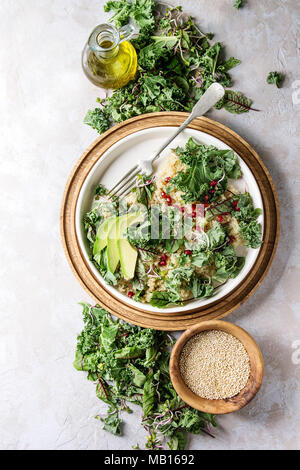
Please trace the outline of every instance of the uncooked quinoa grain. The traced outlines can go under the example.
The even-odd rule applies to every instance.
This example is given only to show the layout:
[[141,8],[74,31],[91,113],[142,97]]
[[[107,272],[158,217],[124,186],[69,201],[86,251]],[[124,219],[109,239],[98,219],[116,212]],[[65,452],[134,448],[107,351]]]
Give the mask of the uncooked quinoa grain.
[[181,375],[185,383],[194,393],[203,398],[212,399],[221,399],[233,397],[241,391],[245,386],[248,380],[250,372],[250,363],[248,354],[242,343],[234,336],[223,331],[217,330],[204,331],[192,337],[184,346],[180,358],[180,369]]

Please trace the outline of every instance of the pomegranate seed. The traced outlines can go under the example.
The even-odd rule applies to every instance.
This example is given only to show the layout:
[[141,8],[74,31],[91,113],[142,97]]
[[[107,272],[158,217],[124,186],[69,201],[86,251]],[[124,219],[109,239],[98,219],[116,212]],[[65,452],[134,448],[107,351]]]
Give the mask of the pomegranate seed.
[[220,223],[224,220],[223,219],[222,215],[220,215],[218,216],[218,220]]
[[166,264],[166,261],[163,260],[159,262],[159,266],[166,266],[167,262]]
[[240,211],[239,207],[235,206],[234,210],[236,211]]
[[196,218],[196,214],[197,215],[195,211],[192,212],[192,217],[195,218]]
[[217,185],[217,181],[213,180],[212,180],[210,184],[211,188],[212,187]]
[[184,213],[185,211],[185,207],[181,207],[181,212]]
[[171,179],[171,177],[167,177],[165,180],[166,184],[167,182],[168,184]]
[[152,182],[149,178],[146,182],[146,184],[150,184]]
[[132,298],[134,296],[134,292],[130,291],[129,293],[128,291],[128,297]]
[[172,203],[172,198],[169,196],[167,196],[166,199],[167,203],[170,204]]
[[166,261],[167,259],[167,255],[166,254],[162,254],[161,256],[161,260]]
[[236,206],[237,206],[238,202],[239,201],[233,201],[233,205]]
[[209,195],[205,195],[204,198],[205,201],[207,202],[209,199]]
[[167,197],[166,193],[163,191],[161,194],[162,197],[165,198]]
[[230,236],[229,243],[231,244],[235,241],[235,237],[234,236]]
[[192,251],[190,250],[186,250],[183,252],[187,255],[192,255]]
[[196,211],[196,204],[192,204],[192,211]]

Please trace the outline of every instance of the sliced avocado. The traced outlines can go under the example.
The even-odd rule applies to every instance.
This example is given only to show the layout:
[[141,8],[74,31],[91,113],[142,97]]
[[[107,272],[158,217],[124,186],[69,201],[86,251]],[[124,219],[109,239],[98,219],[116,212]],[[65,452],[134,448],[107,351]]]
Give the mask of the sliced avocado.
[[113,273],[116,271],[120,259],[119,257],[118,244],[117,244],[119,236],[119,217],[115,217],[115,219],[111,226],[107,236],[107,263],[109,271]]
[[141,220],[141,214],[129,214],[126,220],[121,221],[119,226],[120,234],[117,245],[118,245],[120,263],[123,276],[125,280],[131,280],[134,276],[135,272],[135,268],[138,254],[137,249],[132,246],[125,237],[125,233],[127,228],[132,224]]
[[123,238],[118,241],[119,254],[122,273],[125,280],[130,280],[134,278],[136,263],[138,254],[137,249],[132,246],[127,240]]
[[[133,213],[131,214],[125,214],[114,219],[116,220],[111,225],[107,237],[107,257],[108,269],[113,273],[116,271],[119,261],[121,261],[122,272],[126,280],[133,278],[137,255],[137,250],[131,246],[125,237],[125,233],[128,227],[133,223],[142,219],[141,213]],[[129,255],[126,254],[127,249]],[[133,276],[132,273],[132,268],[133,270]]]
[[107,245],[107,237],[112,225],[116,220],[115,216],[107,218],[99,227],[96,236],[96,240],[93,247],[93,254],[95,255],[100,253]]

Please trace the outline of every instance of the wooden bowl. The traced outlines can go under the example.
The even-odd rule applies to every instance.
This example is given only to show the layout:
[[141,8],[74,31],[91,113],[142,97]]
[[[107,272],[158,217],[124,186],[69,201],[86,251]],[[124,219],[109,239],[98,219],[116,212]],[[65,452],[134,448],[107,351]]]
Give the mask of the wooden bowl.
[[[252,337],[243,329],[231,323],[217,320],[201,322],[200,323],[185,331],[176,343],[172,351],[170,362],[170,374],[173,385],[177,393],[182,399],[185,402],[192,407],[203,412],[214,414],[224,414],[239,410],[251,401],[259,389],[262,383],[264,367],[263,358],[260,349]],[[249,356],[250,362],[250,375],[247,384],[238,394],[231,398],[210,400],[210,399],[201,398],[189,389],[181,377],[179,363],[181,353],[184,346],[189,339],[195,335],[206,330],[220,330],[228,333],[234,336],[242,342]]]

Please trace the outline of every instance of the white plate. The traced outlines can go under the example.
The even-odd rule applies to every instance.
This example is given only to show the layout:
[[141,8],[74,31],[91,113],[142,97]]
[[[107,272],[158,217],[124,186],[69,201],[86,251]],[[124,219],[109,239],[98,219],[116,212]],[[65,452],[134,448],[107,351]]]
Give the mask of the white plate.
[[[128,170],[136,164],[137,160],[147,158],[175,131],[175,127],[156,127],[137,132],[122,139],[107,150],[94,166],[82,186],[76,206],[76,231],[80,246],[85,258],[91,269],[102,285],[113,295],[129,305],[141,308],[146,311],[163,313],[182,312],[212,303],[227,295],[238,286],[251,270],[259,253],[259,249],[247,249],[245,266],[236,278],[228,280],[224,286],[219,287],[216,294],[212,297],[207,299],[191,301],[181,307],[173,307],[162,309],[153,307],[149,304],[143,304],[132,300],[113,287],[105,283],[100,273],[89,259],[87,242],[82,222],[84,214],[91,209],[95,187],[100,183],[110,188],[119,181]],[[242,193],[246,189],[251,194],[255,208],[263,208],[261,193],[254,177],[251,171],[239,155],[238,157],[244,177],[233,183]],[[220,149],[230,149],[230,147],[217,138],[203,132],[191,129],[187,129],[173,141],[170,148],[184,145],[191,136],[203,144],[212,145]],[[163,158],[169,153],[171,149],[165,149],[156,165],[158,166]],[[263,225],[263,214],[257,219]]]

